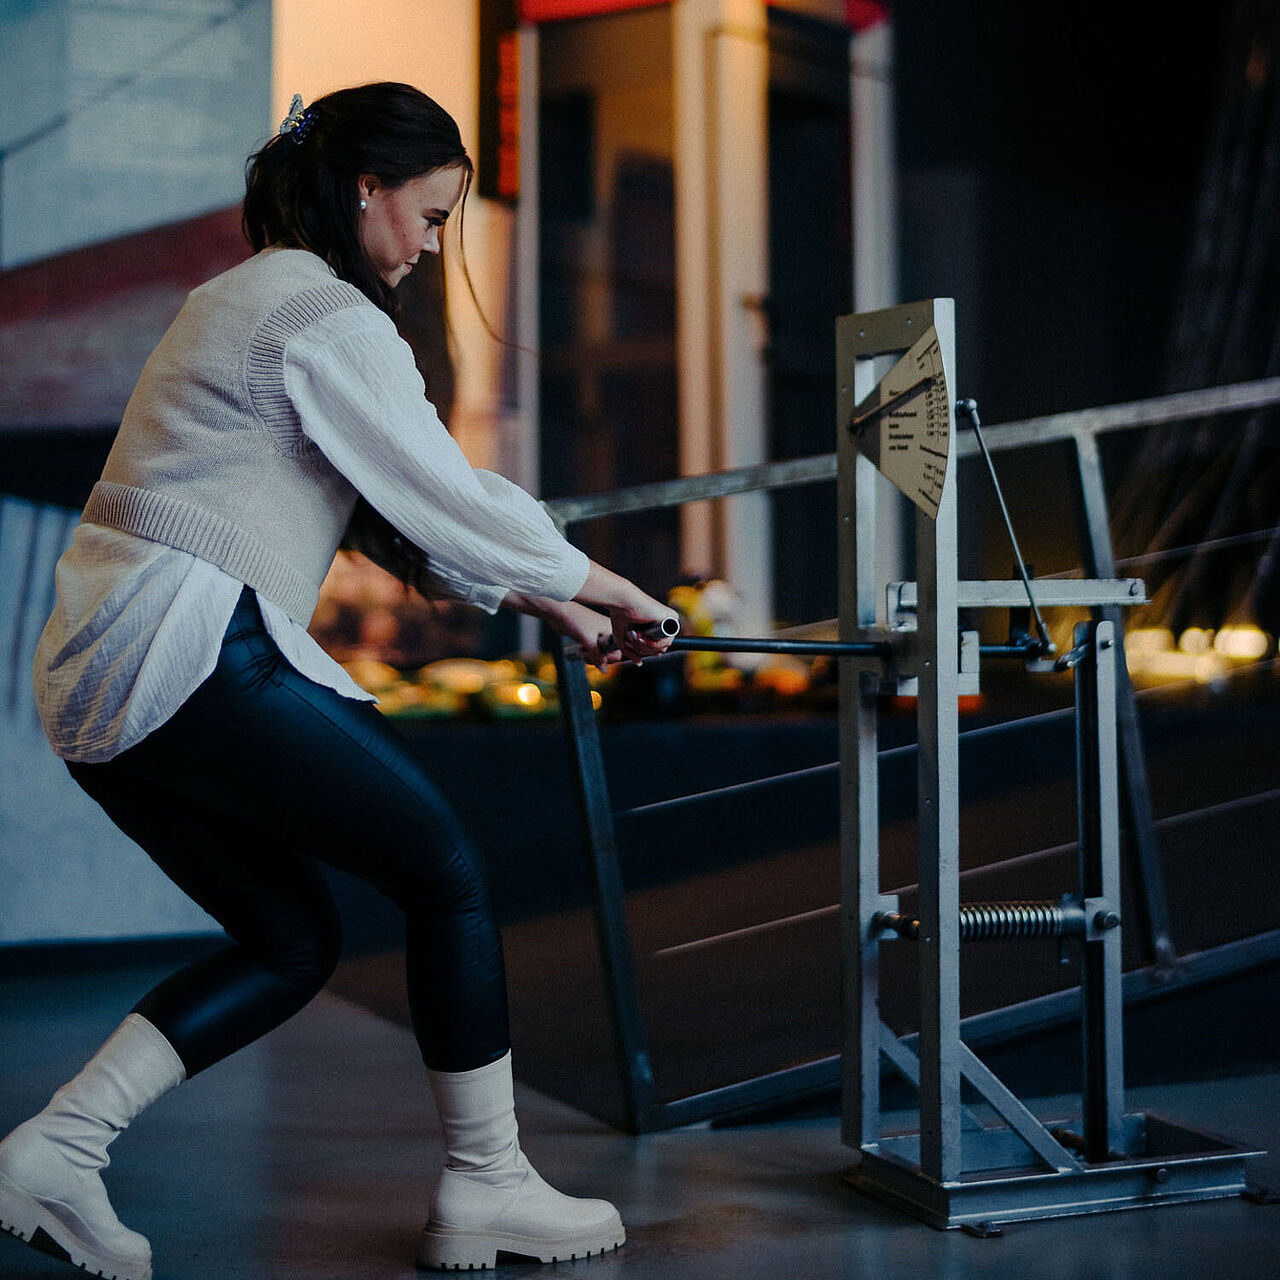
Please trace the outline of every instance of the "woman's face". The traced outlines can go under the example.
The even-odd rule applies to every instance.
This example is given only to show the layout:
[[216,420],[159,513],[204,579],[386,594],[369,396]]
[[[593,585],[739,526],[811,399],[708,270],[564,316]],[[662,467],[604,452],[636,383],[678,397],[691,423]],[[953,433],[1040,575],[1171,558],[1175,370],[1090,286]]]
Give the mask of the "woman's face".
[[429,171],[395,187],[389,187],[372,175],[362,175],[359,181],[359,197],[367,204],[358,214],[359,237],[362,248],[382,279],[393,288],[413,268],[422,252],[439,253],[439,231],[461,197],[466,175],[461,166],[449,166]]

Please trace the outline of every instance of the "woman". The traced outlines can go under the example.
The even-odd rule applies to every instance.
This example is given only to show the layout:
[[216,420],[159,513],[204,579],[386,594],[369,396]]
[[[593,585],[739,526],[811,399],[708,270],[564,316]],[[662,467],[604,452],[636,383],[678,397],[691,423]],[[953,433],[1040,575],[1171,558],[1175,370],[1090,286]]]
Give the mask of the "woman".
[[617,1211],[605,1201],[569,1199],[545,1185],[520,1152],[514,1114],[503,957],[479,859],[443,798],[375,708],[305,631],[331,558],[345,535],[434,595],[531,613],[578,642],[590,662],[642,661],[670,644],[641,634],[672,611],[565,543],[536,501],[503,478],[470,468],[427,402],[410,352],[392,325],[393,289],[424,253],[438,253],[442,226],[467,193],[472,170],[455,122],[436,103],[404,84],[375,84],[300,103],[249,165],[243,222],[255,256],[196,290],[145,366],[107,463],[57,573],[57,604],[36,652],[35,679],[44,728],[78,783],[229,935],[231,945],[173,975],[145,997],[78,1076],[0,1145],[0,1224],[94,1274],[148,1280],[150,1245],[116,1219],[99,1176],[110,1140],[161,1094],[275,1027],[307,1003],[329,977],[340,953],[339,919],[316,860],[364,877],[406,913],[408,992],[414,1027],[444,1130],[447,1156],[418,1252],[421,1265],[444,1268],[493,1267],[498,1249],[550,1260],[615,1249],[625,1237]]

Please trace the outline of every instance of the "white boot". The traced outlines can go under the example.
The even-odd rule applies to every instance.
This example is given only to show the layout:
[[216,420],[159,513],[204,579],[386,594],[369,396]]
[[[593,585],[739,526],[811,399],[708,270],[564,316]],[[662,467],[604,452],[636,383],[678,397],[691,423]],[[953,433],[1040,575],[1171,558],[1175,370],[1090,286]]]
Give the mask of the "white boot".
[[604,1200],[570,1198],[552,1189],[532,1168],[520,1150],[514,1108],[511,1057],[509,1053],[497,1062],[472,1071],[459,1073],[428,1072],[446,1141],[447,1164],[433,1197],[429,1219],[422,1237],[417,1258],[420,1267],[465,1270],[495,1267],[498,1251],[534,1257],[543,1262],[568,1260],[618,1248],[625,1240],[625,1232],[616,1208]]
[[184,1065],[165,1037],[145,1018],[131,1013],[78,1075],[56,1092],[45,1110],[20,1126],[0,1143],[0,1227],[37,1247],[94,1275],[121,1280],[151,1280],[151,1247],[143,1236],[122,1226],[111,1207],[99,1173],[109,1162],[105,1147],[147,1106],[185,1079]]

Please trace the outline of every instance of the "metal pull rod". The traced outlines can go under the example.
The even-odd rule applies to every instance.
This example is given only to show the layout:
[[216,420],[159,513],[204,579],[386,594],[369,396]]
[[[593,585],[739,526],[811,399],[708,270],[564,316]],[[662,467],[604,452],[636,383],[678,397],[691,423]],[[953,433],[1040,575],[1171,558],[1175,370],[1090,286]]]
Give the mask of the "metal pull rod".
[[[676,637],[680,630],[680,622],[678,618],[670,616],[662,619],[641,629],[639,633],[645,639],[656,640],[666,637]],[[597,641],[601,653],[620,647],[612,634],[602,634]],[[581,645],[568,645],[566,651],[571,657],[579,658],[583,657]]]
[[1041,653],[1046,656],[1054,652],[1055,648],[1050,639],[1043,618],[1035,601],[1030,582],[994,466],[992,459],[982,434],[977,403],[975,399],[963,399],[956,402],[956,409],[970,420],[981,452],[986,463],[1014,554],[1016,566],[1027,594],[1041,648]]

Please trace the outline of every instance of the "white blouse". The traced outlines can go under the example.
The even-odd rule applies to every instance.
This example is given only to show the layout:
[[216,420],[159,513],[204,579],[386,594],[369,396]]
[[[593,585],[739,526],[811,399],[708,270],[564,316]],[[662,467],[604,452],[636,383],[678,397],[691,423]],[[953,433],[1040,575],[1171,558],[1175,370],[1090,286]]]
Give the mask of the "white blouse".
[[[524,590],[552,575],[580,590],[589,566],[585,555],[564,540],[536,499],[499,475],[472,468],[431,407],[408,346],[378,309],[358,307],[319,320],[291,342],[285,356],[285,384],[306,433],[351,484],[408,537],[431,552],[433,571],[454,595],[493,613],[510,589]],[[81,523],[56,569],[57,604],[37,647],[34,668],[37,706],[51,746],[65,760],[102,762],[131,747],[167,720],[212,672],[243,585],[218,567],[181,551],[97,525]],[[350,698],[372,700],[298,623],[260,594],[258,602],[267,631],[289,664],[303,675]]]

